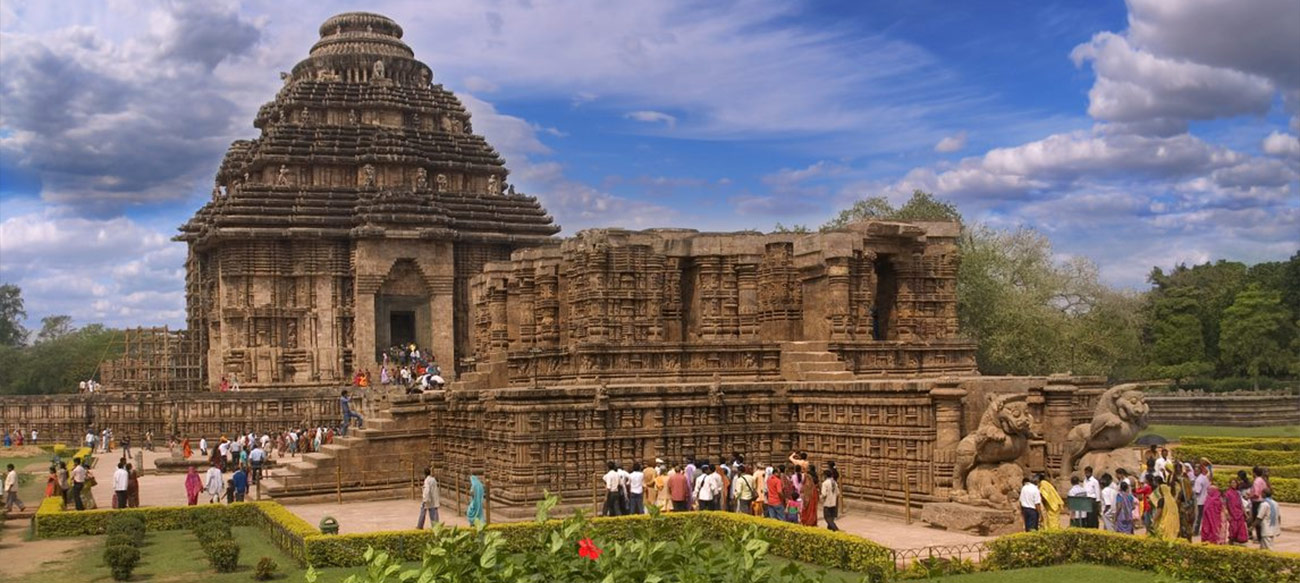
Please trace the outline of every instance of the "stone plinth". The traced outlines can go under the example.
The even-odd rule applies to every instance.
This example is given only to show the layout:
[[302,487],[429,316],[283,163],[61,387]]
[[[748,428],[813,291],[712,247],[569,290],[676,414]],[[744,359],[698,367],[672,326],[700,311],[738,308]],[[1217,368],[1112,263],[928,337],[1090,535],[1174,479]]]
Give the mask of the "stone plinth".
[[997,536],[1024,531],[1023,520],[1017,511],[1003,508],[994,508],[975,506],[957,503],[931,503],[923,506],[921,513],[921,520],[934,526],[949,530],[957,530],[985,536]]

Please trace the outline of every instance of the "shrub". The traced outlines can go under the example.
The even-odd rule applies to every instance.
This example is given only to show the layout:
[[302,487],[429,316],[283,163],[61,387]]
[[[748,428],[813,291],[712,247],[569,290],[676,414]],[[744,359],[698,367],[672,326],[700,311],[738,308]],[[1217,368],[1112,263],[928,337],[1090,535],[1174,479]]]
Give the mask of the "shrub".
[[232,572],[237,568],[240,549],[238,543],[232,540],[217,540],[203,546],[210,565],[218,572]]
[[1075,562],[1082,562],[1126,567],[1159,573],[1181,581],[1211,581],[1225,583],[1300,583],[1300,555],[1221,545],[1192,544],[1181,540],[1165,540],[1087,529],[1070,529],[1021,533],[1005,536],[986,543],[989,550],[982,567],[994,569],[1012,569],[1047,566]]
[[[1270,477],[1269,482],[1271,486],[1274,499],[1280,502],[1295,503],[1300,503],[1300,479]],[[1215,472],[1213,479],[1214,484],[1221,489],[1227,489],[1229,480],[1236,475],[1228,472]]]
[[1300,464],[1300,451],[1260,450],[1225,444],[1221,447],[1197,445],[1181,445],[1176,448],[1178,455],[1181,459],[1198,459],[1202,457],[1208,458],[1213,464],[1243,466],[1279,466]]
[[114,579],[120,581],[129,580],[140,559],[140,552],[136,547],[127,545],[106,546],[103,557],[104,562],[109,566]]
[[134,537],[127,534],[119,533],[114,534],[110,534],[106,537],[105,544],[106,547],[121,546],[137,546],[138,544]]
[[144,521],[137,516],[127,515],[117,515],[110,518],[105,527],[105,533],[110,536],[129,537],[136,546],[144,542],[146,527]]
[[261,581],[271,580],[275,575],[279,565],[270,557],[262,557],[255,566],[254,579]]

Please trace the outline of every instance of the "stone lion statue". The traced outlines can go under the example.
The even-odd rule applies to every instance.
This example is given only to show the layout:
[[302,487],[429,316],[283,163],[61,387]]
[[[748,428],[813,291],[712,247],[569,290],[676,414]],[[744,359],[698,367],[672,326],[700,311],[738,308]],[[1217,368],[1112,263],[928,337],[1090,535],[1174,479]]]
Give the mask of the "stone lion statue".
[[[1066,440],[1066,458],[1063,464],[1063,476],[1068,477],[1081,465],[1093,465],[1095,474],[1113,470],[1107,460],[1097,458],[1108,457],[1110,452],[1130,444],[1147,425],[1148,406],[1139,384],[1121,384],[1110,388],[1100,396],[1091,422],[1077,425],[1068,434]],[[1079,464],[1086,457],[1092,458],[1096,463]]]
[[1004,502],[1009,492],[1014,493],[1019,487],[1023,469],[1015,462],[1027,451],[1032,419],[1024,394],[1011,395],[992,395],[976,430],[962,439],[957,446],[953,482],[956,496],[972,502],[989,502],[995,504]]

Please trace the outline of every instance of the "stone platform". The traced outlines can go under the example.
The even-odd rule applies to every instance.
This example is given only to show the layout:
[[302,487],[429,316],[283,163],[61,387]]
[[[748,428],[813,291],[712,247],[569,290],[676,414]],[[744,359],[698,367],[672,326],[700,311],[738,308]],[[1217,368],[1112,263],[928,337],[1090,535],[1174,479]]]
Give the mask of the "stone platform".
[[1024,527],[1023,521],[1018,512],[1009,509],[984,507],[955,503],[930,503],[923,506],[921,513],[921,520],[933,526],[952,531],[961,531],[984,536],[998,536],[1023,531]]

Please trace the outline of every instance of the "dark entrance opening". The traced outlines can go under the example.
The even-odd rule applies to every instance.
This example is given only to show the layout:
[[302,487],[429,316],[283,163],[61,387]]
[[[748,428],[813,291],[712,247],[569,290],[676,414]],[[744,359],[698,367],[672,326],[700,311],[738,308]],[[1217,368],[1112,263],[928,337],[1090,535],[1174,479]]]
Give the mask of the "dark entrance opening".
[[897,274],[894,268],[892,258],[886,255],[880,255],[875,262],[874,268],[876,279],[873,312],[873,339],[879,341],[895,339],[896,333],[893,324],[894,308],[898,290]]
[[398,345],[406,345],[416,342],[416,336],[415,311],[392,311],[390,314],[390,341],[389,346]]

